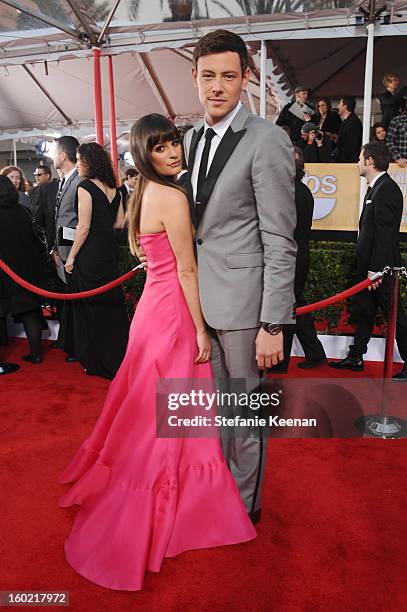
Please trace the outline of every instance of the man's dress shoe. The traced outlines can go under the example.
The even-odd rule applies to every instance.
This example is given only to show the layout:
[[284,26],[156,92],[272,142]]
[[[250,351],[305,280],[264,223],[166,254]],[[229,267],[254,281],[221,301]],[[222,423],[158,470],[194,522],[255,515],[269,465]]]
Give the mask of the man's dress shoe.
[[5,375],[13,373],[19,369],[20,367],[19,365],[14,363],[8,362],[0,362],[0,375]]
[[363,358],[361,357],[350,354],[340,361],[330,362],[329,366],[336,369],[348,369],[354,371],[360,372],[364,370],[364,365]]
[[407,363],[405,363],[404,366],[401,371],[394,375],[392,378],[393,381],[402,382],[402,381],[407,382]]
[[74,356],[68,355],[65,359],[66,362],[70,363],[77,362],[77,360]]
[[24,355],[20,358],[23,360],[37,365],[42,363],[42,359],[40,356],[36,356],[29,354],[28,355]]

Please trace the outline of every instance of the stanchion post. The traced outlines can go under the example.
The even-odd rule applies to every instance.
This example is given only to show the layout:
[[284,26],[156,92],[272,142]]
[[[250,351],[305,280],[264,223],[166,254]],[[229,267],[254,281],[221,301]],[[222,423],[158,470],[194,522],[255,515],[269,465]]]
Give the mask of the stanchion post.
[[103,129],[103,118],[102,101],[101,78],[101,73],[100,62],[101,52],[99,48],[95,47],[93,49],[93,58],[94,80],[94,95],[95,117],[96,138],[96,142],[103,146],[104,142]]
[[406,433],[406,423],[401,419],[389,415],[389,396],[391,391],[393,368],[393,359],[397,318],[397,314],[399,291],[399,285],[401,268],[394,267],[388,269],[387,273],[390,279],[389,298],[389,304],[386,339],[384,363],[383,366],[383,380],[381,398],[381,405],[380,414],[369,415],[361,418],[356,421],[356,427],[365,433],[385,439],[390,438],[405,437]]
[[115,97],[114,79],[113,66],[113,59],[110,54],[108,57],[109,91],[110,95],[110,134],[111,156],[113,167],[115,172],[117,184],[119,179],[118,174],[118,154],[117,145],[116,122]]

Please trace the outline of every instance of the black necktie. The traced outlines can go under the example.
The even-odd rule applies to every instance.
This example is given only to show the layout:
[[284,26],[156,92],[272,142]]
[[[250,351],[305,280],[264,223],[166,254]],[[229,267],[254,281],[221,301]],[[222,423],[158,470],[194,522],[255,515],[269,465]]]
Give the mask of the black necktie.
[[206,178],[208,162],[211,144],[212,138],[217,134],[212,128],[208,128],[205,132],[205,143],[200,163],[198,176],[196,197],[196,201],[200,201],[201,194],[202,188]]

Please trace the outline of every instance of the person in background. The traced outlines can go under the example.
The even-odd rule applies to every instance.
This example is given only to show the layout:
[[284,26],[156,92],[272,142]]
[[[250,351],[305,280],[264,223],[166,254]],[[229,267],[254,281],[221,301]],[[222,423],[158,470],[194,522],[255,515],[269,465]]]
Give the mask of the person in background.
[[405,87],[400,88],[400,77],[398,73],[394,72],[385,73],[383,80],[383,84],[386,91],[379,96],[379,100],[382,114],[382,118],[381,122],[384,124],[385,128],[388,128],[392,119],[403,112],[403,97],[407,92],[407,88]]
[[313,122],[306,122],[301,129],[301,138],[297,144],[302,151],[303,156],[305,163],[328,163],[332,161],[331,157],[332,147],[328,137],[321,132]]
[[33,182],[27,179],[25,179],[25,188],[24,190],[26,195],[29,196],[34,188],[34,186]]
[[386,143],[390,151],[391,157],[392,159],[398,166],[403,168],[407,166],[407,94],[403,99],[403,112],[399,115],[393,118],[388,129],[386,139]]
[[[330,138],[337,135],[341,126],[341,120],[337,112],[332,111],[331,99],[327,97],[319,97],[316,106],[318,114],[318,119],[317,126],[319,130],[323,132],[326,136]],[[336,138],[331,139],[336,141]]]
[[[14,272],[35,286],[41,286],[45,273],[40,244],[33,231],[31,217],[18,203],[18,193],[12,183],[7,176],[1,175],[0,180],[0,256]],[[29,343],[30,352],[22,356],[22,360],[37,364],[42,363],[41,346],[42,323],[41,310],[41,298],[23,288],[12,280],[4,273],[0,271],[3,297],[0,297],[0,316],[4,318],[9,314],[13,315],[14,321],[22,323]]]
[[136,181],[138,174],[135,168],[127,168],[125,174],[125,180],[123,184],[119,188],[121,196],[121,202],[123,207],[124,213],[126,212],[128,199],[133,191],[135,187]]
[[[383,143],[370,143],[363,146],[358,163],[359,174],[367,180],[369,186],[366,193],[359,224],[359,232],[356,248],[356,263],[358,282],[370,278],[377,272],[383,270],[386,266],[395,267],[402,266],[399,241],[399,233],[403,210],[403,195],[398,185],[387,173],[390,161],[389,148]],[[359,371],[364,369],[363,356],[366,352],[376,319],[378,307],[382,309],[387,319],[389,313],[390,279],[386,274],[383,278],[356,296],[357,303],[356,326],[353,344],[349,348],[349,353],[344,359],[329,363],[332,368]],[[402,370],[393,376],[393,380],[407,382],[407,318],[401,304],[399,295],[396,330],[396,339],[400,355],[405,363]]]
[[338,112],[342,122],[338,136],[336,154],[335,162],[339,163],[348,163],[357,162],[361,148],[363,128],[360,120],[355,113],[356,103],[356,98],[349,96],[345,96],[340,99],[338,106]]
[[36,184],[29,194],[31,212],[35,218],[38,210],[40,197],[40,186],[46,184],[50,182],[52,178],[52,173],[50,167],[43,165],[45,166],[38,166],[33,173],[36,180]]
[[314,109],[308,101],[309,97],[309,89],[302,85],[300,85],[295,88],[295,98],[283,108],[276,122],[277,126],[288,126],[291,130],[292,141],[296,142],[300,139],[301,133],[301,128],[304,122],[317,122],[318,117]]
[[[116,179],[110,159],[103,147],[96,143],[79,145],[77,152],[77,164],[79,176],[81,180],[77,190],[77,200],[78,222],[75,232],[75,238],[65,265],[68,292],[79,292],[99,287],[110,282],[119,276],[114,229],[124,225],[124,214],[119,191],[116,187]],[[61,327],[61,336],[64,350],[79,361],[87,374],[93,374],[110,379],[114,377],[124,357],[128,339],[129,323],[121,286],[86,300],[70,301],[65,304]]]
[[[304,289],[308,273],[310,256],[309,251],[314,205],[314,201],[311,191],[302,181],[304,174],[304,159],[300,148],[294,145],[294,151],[296,168],[295,185],[295,200],[297,215],[297,222],[294,237],[298,247],[296,263],[294,287],[296,307],[305,306],[306,302],[304,296]],[[328,361],[325,352],[316,332],[312,315],[306,314],[297,317],[294,325],[287,325],[283,326],[284,346],[284,360],[270,370],[271,373],[285,373],[288,369],[294,333],[295,333],[304,351],[305,359],[296,365],[302,369],[312,369]]]
[[18,193],[18,203],[23,206],[31,213],[31,209],[29,197],[25,192],[25,179],[24,175],[20,167],[10,165],[2,168],[0,172],[0,175],[7,176],[14,186]]
[[384,144],[386,140],[387,130],[385,126],[382,122],[377,122],[372,126],[371,133],[371,141],[380,142],[384,142]]

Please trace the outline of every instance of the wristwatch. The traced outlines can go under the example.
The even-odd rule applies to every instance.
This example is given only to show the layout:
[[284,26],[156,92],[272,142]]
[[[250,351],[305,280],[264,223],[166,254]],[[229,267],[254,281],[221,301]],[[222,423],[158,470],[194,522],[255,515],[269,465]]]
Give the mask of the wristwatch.
[[282,325],[275,323],[271,323],[261,322],[261,327],[268,333],[273,336],[279,334],[282,330]]

